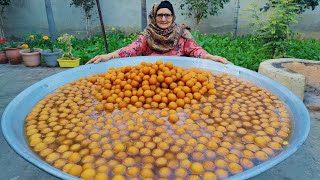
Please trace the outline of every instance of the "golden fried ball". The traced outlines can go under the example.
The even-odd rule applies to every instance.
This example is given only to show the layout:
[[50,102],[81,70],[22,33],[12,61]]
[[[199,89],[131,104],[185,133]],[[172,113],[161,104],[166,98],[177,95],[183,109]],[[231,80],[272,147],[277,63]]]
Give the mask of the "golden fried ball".
[[108,180],[108,175],[107,175],[104,173],[97,173],[94,179],[95,180]]
[[204,161],[203,164],[205,170],[209,171],[213,171],[215,167],[215,165],[213,161],[212,161],[206,160],[208,161]]
[[254,165],[252,161],[246,158],[242,158],[240,161],[240,163],[242,166],[243,167],[247,169],[252,168]]
[[127,152],[128,154],[133,156],[139,153],[139,149],[138,148],[134,146],[130,146],[129,148],[128,146]]
[[152,152],[152,156],[156,157],[160,157],[164,155],[164,151],[161,149],[154,149]]
[[167,159],[163,157],[161,157],[157,159],[155,163],[156,163],[156,165],[161,167],[162,166],[166,165],[167,163]]
[[113,173],[116,174],[123,174],[126,170],[126,166],[125,166],[121,164],[117,164],[119,165],[115,165],[113,169]]
[[106,165],[101,165],[103,166],[99,166],[97,169],[97,172],[101,173],[105,173],[109,172],[110,168]]
[[257,137],[255,137],[254,140],[255,144],[261,147],[265,147],[267,144],[267,142],[263,137],[259,136]]
[[196,151],[197,152],[193,152],[192,155],[192,159],[195,161],[201,161],[205,158],[203,153],[202,152]]
[[190,160],[186,159],[180,161],[180,166],[183,168],[188,169],[192,164],[192,162]]
[[185,169],[183,168],[179,168],[175,170],[175,175],[179,177],[183,177],[182,178],[186,176],[188,173],[189,172]]
[[236,174],[242,172],[243,168],[242,170],[242,166],[235,162],[232,162],[228,164],[228,169],[231,173]]
[[255,156],[258,160],[263,161],[267,160],[268,158],[268,154],[266,152],[262,151],[257,151],[256,153],[255,151]]
[[170,168],[166,167],[162,167],[161,169],[160,167],[159,173],[160,177],[162,177],[166,178],[170,176],[171,175],[171,171]]
[[226,154],[226,159],[231,162],[239,162],[239,158],[238,155],[234,154],[228,154],[227,156]]
[[117,144],[113,147],[113,151],[118,152],[123,152],[125,149],[126,148],[124,144],[120,143],[118,144]]
[[175,123],[179,120],[179,116],[176,114],[170,114],[168,118],[168,119],[171,123]]
[[68,173],[74,176],[80,176],[80,173],[81,175],[83,168],[82,170],[82,166],[78,165],[74,165],[69,169]]
[[93,169],[85,169],[81,174],[80,178],[81,176],[81,178],[86,180],[93,179],[95,177],[96,173],[97,172]]
[[126,180],[126,178],[122,175],[118,175],[120,174],[113,176],[112,180]]
[[198,162],[194,162],[196,163],[192,163],[190,167],[190,169],[193,173],[198,174],[200,174],[204,172],[204,168],[202,164]]
[[224,169],[217,169],[215,172],[215,173],[219,179],[224,179],[228,177],[228,172]]
[[215,165],[219,168],[225,168],[227,166],[227,162],[225,160],[221,159],[217,159],[215,162]]
[[138,175],[139,173],[139,167],[135,166],[128,168],[126,172],[127,174],[128,175],[132,177],[134,177]]
[[140,173],[140,175],[144,178],[153,178],[154,174],[152,170],[150,169],[142,169]]
[[212,172],[205,172],[202,177],[203,177],[203,180],[216,180],[217,178],[216,174]]

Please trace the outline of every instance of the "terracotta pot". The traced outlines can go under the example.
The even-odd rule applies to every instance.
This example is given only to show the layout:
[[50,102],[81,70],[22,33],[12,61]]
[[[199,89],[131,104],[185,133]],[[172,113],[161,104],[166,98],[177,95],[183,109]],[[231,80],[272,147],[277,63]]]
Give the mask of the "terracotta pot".
[[20,54],[22,55],[22,59],[23,59],[25,65],[31,67],[39,66],[41,62],[40,60],[41,58],[40,54],[41,50],[41,49],[36,48],[35,47],[34,52],[30,52],[30,49],[26,49],[20,50]]
[[6,52],[4,51],[0,51],[0,64],[3,64],[8,63],[8,58],[6,56]]
[[18,48],[8,48],[7,46],[6,51],[6,56],[8,59],[10,63],[10,64],[17,65],[15,64],[20,64],[22,61],[22,57],[20,53],[19,54],[20,49]]

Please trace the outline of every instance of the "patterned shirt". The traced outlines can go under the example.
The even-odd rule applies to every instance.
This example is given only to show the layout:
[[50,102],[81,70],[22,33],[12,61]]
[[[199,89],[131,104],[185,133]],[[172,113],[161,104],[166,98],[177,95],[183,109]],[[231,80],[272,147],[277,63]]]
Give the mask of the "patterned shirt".
[[187,56],[192,57],[203,58],[205,54],[209,53],[208,52],[201,48],[194,40],[186,39],[182,37],[181,37],[176,46],[176,47],[169,51],[165,53],[161,54],[154,52],[148,45],[146,39],[144,35],[139,35],[131,44],[118,50],[117,51],[121,58],[125,57],[140,56],[138,55],[149,56]]

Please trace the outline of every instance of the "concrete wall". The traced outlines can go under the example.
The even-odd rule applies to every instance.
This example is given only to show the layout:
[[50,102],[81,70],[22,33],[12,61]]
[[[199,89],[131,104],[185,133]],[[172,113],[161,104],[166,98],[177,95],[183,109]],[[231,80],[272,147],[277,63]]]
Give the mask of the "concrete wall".
[[[11,0],[12,4],[8,7],[6,12],[5,29],[6,36],[14,35],[18,36],[32,32],[49,33],[48,28],[44,0]],[[105,26],[108,28],[115,27],[130,33],[131,32],[136,32],[141,30],[141,15],[140,0],[100,0]],[[56,26],[59,34],[64,33],[68,33],[75,34],[79,36],[86,36],[86,22],[84,17],[84,13],[80,8],[70,7],[70,0],[51,0]],[[231,0],[225,7],[224,9],[220,11],[218,16],[211,16],[197,27],[202,33],[230,33],[234,31],[234,12],[236,5],[234,0]],[[293,26],[295,31],[305,34],[304,36],[320,37],[320,20],[319,16],[320,12],[320,7],[317,7],[314,11],[308,10],[302,14],[298,25]],[[247,25],[250,20],[246,18],[246,14],[244,10],[248,8],[248,4],[252,1],[248,0],[242,0],[240,5],[239,18],[239,33],[251,33],[247,26]],[[179,0],[171,0],[174,6],[176,11],[178,23],[185,23],[194,28],[193,20],[182,16],[179,7]],[[97,13],[95,11],[90,22],[90,32],[95,33],[100,32],[100,24]],[[160,2],[157,0],[147,0],[147,12],[149,12],[154,2]]]

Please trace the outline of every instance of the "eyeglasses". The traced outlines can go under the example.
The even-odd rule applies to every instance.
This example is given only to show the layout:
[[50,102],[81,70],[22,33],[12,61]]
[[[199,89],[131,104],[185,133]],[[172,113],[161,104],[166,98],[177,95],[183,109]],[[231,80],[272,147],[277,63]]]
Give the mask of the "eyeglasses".
[[165,19],[169,19],[172,18],[172,14],[157,14],[156,17],[158,19],[163,19],[161,18],[165,17]]

